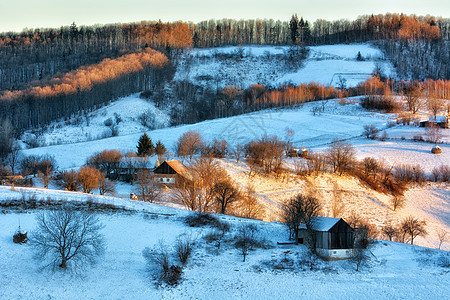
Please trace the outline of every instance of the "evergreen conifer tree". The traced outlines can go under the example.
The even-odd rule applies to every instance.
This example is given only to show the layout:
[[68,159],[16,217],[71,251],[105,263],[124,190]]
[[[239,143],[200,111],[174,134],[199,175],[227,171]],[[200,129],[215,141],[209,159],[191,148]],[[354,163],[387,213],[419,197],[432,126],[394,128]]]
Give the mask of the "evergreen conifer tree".
[[154,146],[151,140],[145,132],[138,140],[137,151],[138,156],[149,156],[153,154],[154,154],[155,150]]
[[156,143],[155,152],[161,162],[162,157],[167,151],[166,147],[160,142],[162,141],[159,141]]

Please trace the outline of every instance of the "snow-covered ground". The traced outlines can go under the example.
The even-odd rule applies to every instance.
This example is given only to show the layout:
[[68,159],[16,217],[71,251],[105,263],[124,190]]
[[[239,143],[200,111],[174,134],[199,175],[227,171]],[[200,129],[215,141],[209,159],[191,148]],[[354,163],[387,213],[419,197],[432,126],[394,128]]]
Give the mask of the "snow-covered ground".
[[141,132],[150,129],[142,125],[140,118],[141,114],[146,114],[155,121],[149,122],[153,128],[163,128],[169,126],[170,118],[166,112],[157,108],[152,101],[139,98],[139,94],[134,94],[127,97],[121,98],[105,106],[81,116],[74,117],[67,121],[56,121],[46,127],[44,132],[29,130],[21,138],[25,140],[34,139],[39,146],[50,145],[75,143],[101,139],[113,136],[112,128],[117,131],[117,135],[126,135]]
[[[190,49],[179,62],[175,76],[175,80],[187,80],[200,85],[216,88],[218,86],[233,85],[245,88],[252,84],[258,83],[268,86],[277,86],[288,83],[297,85],[303,83],[317,82],[321,84],[339,86],[339,77],[343,78],[347,87],[355,86],[367,79],[377,66],[381,69],[382,73],[389,77],[396,77],[395,69],[389,61],[385,60],[382,52],[370,44],[332,45],[308,47],[309,55],[302,63],[300,70],[287,60],[289,47],[285,46],[272,47],[268,46],[260,46],[226,47],[207,49]],[[360,61],[355,60],[359,51],[364,60]]]
[[[376,299],[445,299],[450,292],[450,273],[439,265],[442,259],[448,259],[448,252],[426,249],[416,246],[386,242],[377,242],[371,248],[369,264],[356,273],[354,265],[347,261],[319,262],[316,271],[310,271],[307,266],[301,268],[297,263],[306,257],[304,245],[276,245],[277,241],[286,241],[288,234],[286,228],[279,223],[269,223],[219,216],[221,220],[231,224],[231,233],[242,224],[254,223],[259,229],[258,238],[264,238],[272,244],[272,248],[250,251],[245,263],[236,249],[223,242],[218,256],[213,246],[208,246],[202,237],[212,229],[204,228],[189,228],[182,222],[185,212],[172,209],[173,215],[160,215],[156,206],[150,205],[146,212],[100,213],[99,218],[104,226],[102,233],[105,237],[106,251],[97,264],[79,273],[41,270],[39,261],[33,259],[33,249],[29,244],[21,245],[12,243],[12,236],[20,223],[22,229],[31,233],[36,226],[36,211],[21,213],[10,211],[6,214],[0,214],[0,299],[218,299],[290,299],[295,298],[318,299],[353,299],[357,298]],[[175,240],[181,234],[189,234],[196,242],[192,257],[184,269],[181,283],[175,287],[156,287],[141,252],[147,247],[157,247],[162,240],[172,254]],[[295,265],[294,269],[289,269],[289,261]],[[171,257],[172,263],[178,263],[175,258]]]
[[[339,104],[339,100],[332,100],[307,103],[300,107],[291,109],[278,109],[262,111],[233,117],[206,121],[195,124],[146,131],[153,141],[161,140],[173,155],[176,142],[183,133],[189,130],[197,130],[206,141],[211,141],[215,138],[224,139],[232,146],[239,144],[244,144],[267,135],[275,135],[285,140],[287,126],[294,130],[293,142],[294,146],[300,147],[304,146],[313,151],[324,151],[333,139],[348,139],[355,147],[360,158],[367,156],[374,156],[385,159],[393,164],[397,163],[420,164],[429,173],[435,165],[447,164],[450,160],[450,148],[448,144],[441,145],[444,151],[439,155],[434,155],[429,152],[433,144],[422,142],[410,142],[414,135],[421,134],[425,136],[425,129],[412,126],[397,125],[393,127],[387,126],[395,120],[395,115],[385,114],[365,111],[357,102],[358,98],[352,98],[354,103],[346,105]],[[123,130],[119,136],[92,141],[36,148],[23,151],[25,155],[47,154],[54,155],[60,169],[76,168],[83,165],[88,157],[97,152],[107,149],[116,149],[123,152],[136,151],[137,141],[144,131],[127,124],[129,131]],[[374,125],[378,128],[385,131],[390,139],[383,141],[361,138],[365,125]],[[92,135],[96,132],[96,127],[78,127],[74,126],[67,130],[83,130]],[[315,116],[311,111],[313,107],[323,105],[326,111]],[[59,131],[55,130],[52,134],[57,138],[66,138],[66,130]],[[442,140],[449,142],[450,136],[448,130],[442,130]],[[127,104],[129,99],[119,100],[117,105],[121,107],[121,101]],[[43,134],[44,138],[50,138],[48,134]],[[130,98],[139,101],[144,101],[138,98]],[[127,121],[123,121],[125,127]],[[404,141],[399,137],[405,137]]]

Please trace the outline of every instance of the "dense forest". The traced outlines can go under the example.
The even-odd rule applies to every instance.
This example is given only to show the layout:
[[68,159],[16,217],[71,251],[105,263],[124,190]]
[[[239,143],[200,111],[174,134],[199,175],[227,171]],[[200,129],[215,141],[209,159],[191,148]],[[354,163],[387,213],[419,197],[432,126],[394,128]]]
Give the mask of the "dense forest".
[[[69,117],[74,113],[103,104],[115,98],[139,91],[153,89],[171,80],[177,55],[188,47],[212,47],[249,44],[268,45],[294,45],[301,46],[372,41],[376,43],[392,61],[398,72],[400,79],[411,80],[449,80],[450,42],[450,19],[432,17],[409,16],[401,14],[362,16],[353,21],[346,20],[328,21],[318,19],[313,23],[293,15],[290,21],[258,20],[235,20],[229,19],[204,21],[197,24],[178,22],[173,23],[147,22],[98,26],[78,26],[74,24],[56,29],[38,29],[21,32],[0,33],[0,120],[9,119],[17,129],[21,129],[39,126],[58,118]],[[186,83],[177,83],[173,92],[184,102],[180,109],[174,109],[174,121],[189,122],[244,112],[272,106],[288,105],[319,98],[335,97],[343,93],[333,88],[320,86],[281,87],[277,89],[255,85],[243,91],[238,88],[230,94],[240,99],[240,107],[232,107],[227,91],[200,91]],[[390,84],[392,91],[401,89]],[[353,94],[355,90],[345,92]]]

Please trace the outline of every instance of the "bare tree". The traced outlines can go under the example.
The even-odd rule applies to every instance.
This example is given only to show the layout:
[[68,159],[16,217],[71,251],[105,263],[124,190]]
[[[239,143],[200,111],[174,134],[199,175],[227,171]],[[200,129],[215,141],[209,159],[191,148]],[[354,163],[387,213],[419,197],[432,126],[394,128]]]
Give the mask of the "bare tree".
[[408,108],[408,110],[412,112],[412,114],[414,114],[421,108],[423,104],[421,100],[422,92],[420,88],[413,86],[409,86],[411,87],[406,88],[404,92],[404,98],[407,104]]
[[0,125],[0,162],[5,159],[7,158],[7,157],[11,152],[13,146],[14,136],[14,129],[11,123],[8,119],[4,119]]
[[48,211],[41,213],[37,216],[38,227],[36,231],[30,239],[37,251],[37,258],[50,261],[48,265],[59,263],[59,268],[66,269],[70,260],[76,264],[94,263],[96,257],[104,252],[104,238],[100,231],[103,227],[95,215],[80,211],[76,211],[66,206],[59,210]]
[[239,162],[241,157],[242,157],[244,148],[242,145],[238,144],[236,144],[232,151],[232,153],[236,159],[236,162]]
[[99,186],[99,182],[103,175],[99,170],[94,167],[90,166],[84,166],[79,170],[77,178],[77,182],[81,185],[84,193],[89,193],[93,190],[98,188]]
[[374,179],[376,176],[381,167],[377,160],[375,158],[371,157],[365,157],[362,162],[366,176],[373,175]]
[[238,201],[240,198],[240,194],[238,189],[234,185],[228,176],[222,180],[216,183],[213,188],[214,197],[219,206],[219,212],[224,215],[228,206],[234,202]]
[[78,175],[76,171],[72,170],[69,171],[65,170],[63,171],[58,173],[55,177],[55,181],[56,185],[65,190],[70,191],[78,191],[79,187],[79,183],[77,181],[77,177]]
[[398,229],[394,226],[390,224],[386,224],[382,229],[382,233],[390,240],[388,241],[392,241],[392,240],[398,233]]
[[314,235],[312,234],[313,228],[313,218],[319,215],[321,209],[321,205],[318,199],[314,197],[310,196],[306,196],[302,194],[299,194],[289,199],[287,203],[283,205],[283,218],[290,232],[296,243],[298,243],[299,233],[301,224],[305,224],[310,239],[311,239],[308,243],[311,248],[315,248],[315,244]]
[[439,241],[439,244],[438,249],[441,249],[442,244],[446,241],[447,241],[447,232],[443,229],[439,229],[437,232],[438,237]]
[[329,160],[333,167],[333,171],[341,175],[352,167],[355,161],[355,150],[351,144],[347,142],[340,140],[334,140],[330,146],[327,152],[327,156]]
[[114,195],[115,191],[115,183],[111,180],[106,178],[106,177],[103,176],[99,178],[99,187],[98,187],[100,196],[101,195]]
[[423,221],[421,221],[416,218],[412,216],[408,217],[402,221],[401,226],[402,231],[407,235],[409,235],[411,244],[413,244],[414,240],[417,236],[423,236],[427,234],[425,227],[426,223]]
[[258,230],[257,226],[250,224],[252,225],[244,225],[239,228],[236,237],[235,246],[240,252],[240,253],[243,257],[243,261],[244,263],[249,252],[255,244],[256,240],[256,236],[255,236]]
[[442,134],[439,125],[431,123],[426,128],[426,140],[437,145],[442,138],[443,135]]
[[351,261],[355,266],[357,272],[358,272],[361,266],[366,265],[370,257],[367,254],[368,249],[359,246],[357,245],[356,244],[353,250],[353,258],[352,256]]
[[194,155],[200,152],[204,144],[203,140],[199,132],[190,130],[190,131],[185,132],[179,139],[177,143],[176,148],[177,155],[184,158],[185,157],[189,157],[190,161]]
[[435,117],[438,113],[438,112],[444,108],[445,100],[433,97],[428,97],[426,103],[427,107],[432,113]]
[[144,170],[141,170],[137,172],[135,181],[137,185],[137,190],[136,192],[139,197],[142,201],[147,201],[153,203],[160,195],[160,190],[156,187],[153,176],[149,172]]
[[366,125],[364,126],[364,130],[363,134],[369,139],[375,140],[378,136],[379,131],[376,127],[375,125]]
[[395,211],[396,211],[397,208],[402,208],[405,204],[405,198],[401,196],[393,196],[390,201],[392,206],[392,210]]
[[7,159],[9,166],[13,175],[15,175],[16,172],[15,171],[17,165],[21,158],[20,146],[19,145],[16,141],[12,143],[11,151]]

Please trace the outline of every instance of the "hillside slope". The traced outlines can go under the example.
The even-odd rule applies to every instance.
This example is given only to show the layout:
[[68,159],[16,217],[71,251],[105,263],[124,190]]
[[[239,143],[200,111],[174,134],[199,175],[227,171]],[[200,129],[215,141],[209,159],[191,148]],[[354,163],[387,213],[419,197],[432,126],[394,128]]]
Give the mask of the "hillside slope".
[[[242,224],[253,224],[259,227],[258,238],[265,238],[273,247],[251,251],[245,263],[236,249],[224,243],[219,254],[206,243],[202,236],[211,230],[207,228],[189,228],[183,222],[184,211],[172,210],[173,214],[168,216],[160,215],[156,206],[149,206],[144,212],[110,213],[98,213],[99,217],[104,226],[102,230],[107,247],[104,255],[93,268],[84,269],[82,273],[42,271],[38,261],[33,259],[33,251],[30,246],[13,244],[11,239],[19,220],[23,230],[31,231],[35,228],[37,211],[22,213],[9,212],[0,216],[0,299],[6,299],[78,299],[82,298],[97,299],[193,299],[283,299],[297,297],[312,299],[336,298],[347,299],[363,295],[367,299],[393,298],[398,299],[441,299],[450,293],[449,283],[450,275],[438,264],[449,255],[443,251],[432,251],[416,246],[386,242],[378,242],[371,247],[372,255],[368,265],[362,267],[359,273],[349,261],[319,262],[312,272],[305,266],[292,269],[286,264],[286,269],[278,267],[289,261],[296,262],[307,257],[303,245],[276,246],[276,241],[285,241],[288,233],[282,224],[253,221],[224,216],[220,216],[221,220],[230,223],[232,233]],[[157,287],[151,275],[156,269],[147,269],[142,253],[145,247],[157,247],[162,240],[170,252],[177,237],[182,234],[188,234],[196,240],[193,256],[184,269],[181,283],[175,287]],[[177,259],[171,257],[175,264]]]

